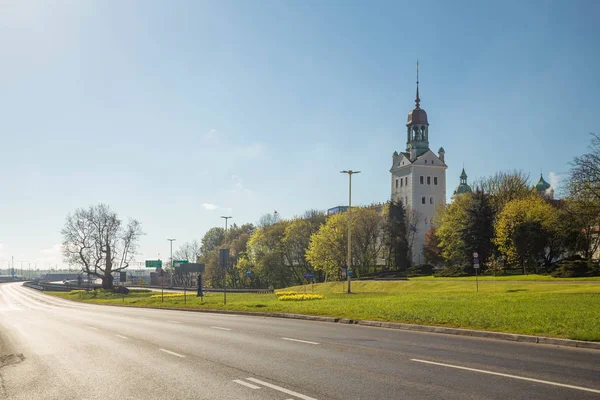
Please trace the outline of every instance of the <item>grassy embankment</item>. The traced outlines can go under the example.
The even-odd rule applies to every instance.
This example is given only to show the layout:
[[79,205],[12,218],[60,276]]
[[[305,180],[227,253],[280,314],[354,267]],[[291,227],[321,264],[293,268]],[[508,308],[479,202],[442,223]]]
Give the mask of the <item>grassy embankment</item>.
[[[475,293],[475,282],[464,282],[459,278],[453,281],[415,280],[394,282],[370,281],[354,281],[352,287],[355,294],[345,295],[343,282],[334,282],[314,285],[314,293],[325,295],[325,299],[299,302],[278,300],[275,294],[243,294],[227,293],[227,306],[223,306],[223,295],[215,293],[207,294],[202,302],[191,292],[185,305],[182,297],[165,297],[163,304],[160,297],[151,298],[152,293],[133,292],[123,300],[126,306],[140,306],[219,309],[267,312],[283,312],[327,316],[354,319],[386,321],[476,329],[585,340],[600,341],[600,284],[592,283],[560,284],[540,282],[479,282],[479,292]],[[109,293],[98,293],[94,299],[87,293],[49,293],[71,300],[105,304],[122,304],[122,296]],[[304,286],[284,289],[304,293]],[[311,293],[311,286],[307,285],[307,292]]]

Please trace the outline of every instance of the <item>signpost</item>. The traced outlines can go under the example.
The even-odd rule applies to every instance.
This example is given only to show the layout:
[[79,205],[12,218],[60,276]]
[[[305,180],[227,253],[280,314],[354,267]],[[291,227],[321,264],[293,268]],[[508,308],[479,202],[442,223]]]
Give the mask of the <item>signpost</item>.
[[473,263],[476,273],[476,290],[478,293],[478,271],[480,266],[479,263],[478,254],[479,253],[475,252],[473,254]]
[[312,273],[304,273],[305,285],[305,293],[306,291],[306,280],[309,279],[311,280],[311,292],[314,291],[314,274]]
[[219,252],[219,262],[220,266],[223,270],[224,274],[224,305],[226,305],[226,282],[227,268],[229,260],[229,248],[222,248]]

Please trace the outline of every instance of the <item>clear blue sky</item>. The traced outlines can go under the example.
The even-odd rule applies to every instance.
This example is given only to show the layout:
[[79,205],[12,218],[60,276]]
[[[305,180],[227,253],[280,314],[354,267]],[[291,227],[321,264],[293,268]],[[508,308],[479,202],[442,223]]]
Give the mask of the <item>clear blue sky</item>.
[[416,58],[420,59],[421,105],[429,114],[431,147],[446,149],[448,196],[457,184],[463,162],[471,180],[505,169],[524,169],[537,181],[541,169],[556,185],[573,157],[586,151],[589,132],[600,132],[600,2],[596,1],[435,1],[174,1],[31,1],[7,0],[0,7],[0,172],[0,269],[13,254],[15,259],[62,265],[58,247],[65,215],[75,209],[105,201],[122,216],[140,219],[145,232],[138,259],[168,257],[168,237],[177,238],[176,244],[202,237],[208,228],[222,224],[219,215],[232,214],[236,223],[256,222],[261,215],[276,210],[286,219],[311,208],[324,209],[347,202],[347,178],[338,172],[343,169],[363,170],[353,181],[353,197],[358,204],[387,201],[391,192],[389,171],[393,150],[404,151],[406,114],[414,107]]

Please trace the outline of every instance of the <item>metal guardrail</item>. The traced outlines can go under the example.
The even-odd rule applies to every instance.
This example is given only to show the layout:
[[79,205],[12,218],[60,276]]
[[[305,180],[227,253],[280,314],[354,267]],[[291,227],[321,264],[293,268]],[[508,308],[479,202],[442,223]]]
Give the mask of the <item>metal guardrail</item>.
[[[227,293],[257,293],[261,294],[268,293],[273,293],[275,289],[268,289],[270,288],[262,289],[239,289],[227,288]],[[169,287],[165,286],[164,289],[169,290],[179,290],[196,291],[198,287],[187,287],[179,286]],[[161,289],[161,286],[155,285],[146,285],[140,286],[128,285],[127,287],[131,289],[141,289],[148,288],[157,289]],[[224,289],[220,288],[202,288],[203,292],[209,292],[222,293]]]

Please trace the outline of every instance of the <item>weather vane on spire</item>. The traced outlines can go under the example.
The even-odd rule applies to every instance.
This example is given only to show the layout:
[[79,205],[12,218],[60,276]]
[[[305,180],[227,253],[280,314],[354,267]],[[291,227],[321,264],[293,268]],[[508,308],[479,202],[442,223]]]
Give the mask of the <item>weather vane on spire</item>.
[[419,74],[418,76],[419,70],[419,62],[417,58],[417,65],[416,63],[417,73],[417,80],[416,99],[415,101],[417,110],[419,108],[420,108],[419,88],[418,86],[419,84]]

